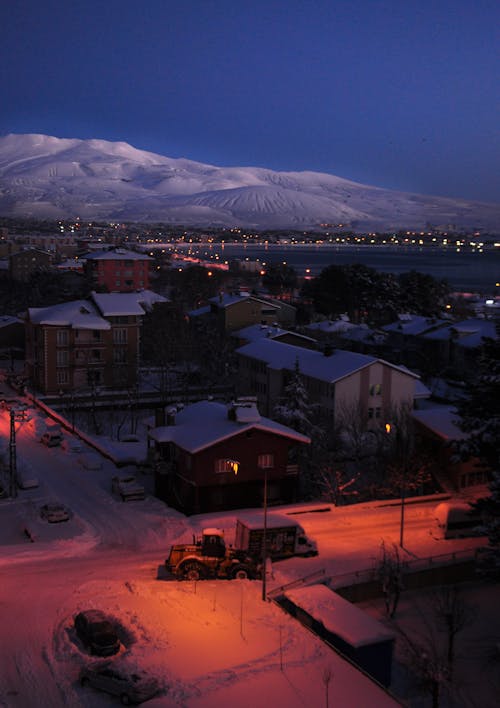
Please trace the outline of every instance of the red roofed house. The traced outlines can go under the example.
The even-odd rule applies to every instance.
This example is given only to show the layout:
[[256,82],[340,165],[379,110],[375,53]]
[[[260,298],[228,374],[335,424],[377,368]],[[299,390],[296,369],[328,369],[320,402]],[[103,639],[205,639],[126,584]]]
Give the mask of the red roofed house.
[[257,507],[263,504],[265,485],[269,504],[290,503],[297,499],[299,472],[298,465],[290,463],[290,451],[298,445],[309,444],[310,439],[285,426],[259,415],[254,399],[241,399],[228,405],[210,401],[202,401],[178,410],[168,409],[165,423],[149,430],[149,445],[154,448],[159,462],[156,467],[156,495],[186,514],[191,514],[238,508]]

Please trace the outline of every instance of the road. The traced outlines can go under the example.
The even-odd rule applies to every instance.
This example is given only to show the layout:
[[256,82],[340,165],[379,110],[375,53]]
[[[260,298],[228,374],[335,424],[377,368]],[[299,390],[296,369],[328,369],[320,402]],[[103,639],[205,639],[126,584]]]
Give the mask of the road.
[[[64,663],[71,631],[72,615],[83,606],[99,606],[104,594],[111,603],[114,584],[131,587],[138,583],[149,585],[152,592],[163,583],[156,577],[170,545],[178,537],[199,531],[201,525],[211,525],[209,516],[187,518],[153,498],[126,504],[113,498],[110,491],[110,478],[117,470],[105,459],[101,470],[83,470],[74,454],[56,448],[48,449],[39,442],[32,421],[16,424],[19,462],[34,468],[41,482],[37,489],[21,491],[17,499],[2,504],[2,544],[8,536],[5,520],[11,512],[17,514],[21,508],[36,509],[43,500],[56,498],[69,506],[74,515],[64,528],[60,523],[52,538],[45,536],[30,546],[26,556],[26,543],[4,546],[0,567],[0,600],[3,648],[0,654],[0,706],[25,708],[36,704],[40,708],[64,705],[110,705],[110,697],[75,693],[74,686],[54,674],[54,658]],[[315,511],[313,504],[298,508],[295,517],[318,544],[319,556],[307,559],[297,558],[275,563],[268,589],[321,570],[330,576],[372,567],[380,551],[381,542],[397,545],[400,532],[400,505],[396,505],[366,504]],[[478,540],[446,541],[432,536],[434,500],[407,505],[405,519],[405,548],[400,550],[404,558],[438,555],[461,548],[474,548]],[[0,416],[0,434],[8,441],[9,417],[5,411]],[[216,515],[217,522],[223,521],[230,529],[236,512],[229,512],[226,516]]]

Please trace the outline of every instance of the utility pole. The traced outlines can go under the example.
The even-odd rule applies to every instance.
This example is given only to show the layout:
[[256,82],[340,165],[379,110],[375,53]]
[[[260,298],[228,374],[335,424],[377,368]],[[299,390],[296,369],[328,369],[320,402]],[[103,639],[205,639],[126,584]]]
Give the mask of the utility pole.
[[265,466],[264,471],[264,496],[263,500],[264,504],[264,520],[263,531],[262,554],[262,563],[263,567],[262,574],[262,600],[267,601],[266,582],[267,560],[267,469]]
[[10,497],[17,497],[16,472],[16,442],[15,419],[15,412],[12,408],[10,411],[10,432],[9,455],[10,485]]

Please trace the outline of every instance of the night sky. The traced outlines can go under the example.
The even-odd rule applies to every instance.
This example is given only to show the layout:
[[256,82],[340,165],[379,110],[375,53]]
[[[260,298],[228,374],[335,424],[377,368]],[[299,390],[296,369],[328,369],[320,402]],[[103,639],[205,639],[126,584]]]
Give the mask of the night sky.
[[500,202],[500,3],[496,0],[204,0],[13,0],[1,3],[0,80],[0,133],[43,133],[59,137],[94,138],[125,141],[138,148],[217,165],[259,166],[282,170],[309,170],[327,172],[368,184],[422,193]]

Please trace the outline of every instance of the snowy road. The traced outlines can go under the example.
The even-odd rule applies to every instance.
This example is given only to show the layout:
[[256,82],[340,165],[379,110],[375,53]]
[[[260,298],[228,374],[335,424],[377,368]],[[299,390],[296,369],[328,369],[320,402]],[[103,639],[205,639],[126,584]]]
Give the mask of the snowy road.
[[[259,581],[208,582],[196,584],[158,581],[157,574],[171,544],[180,538],[187,540],[205,526],[222,526],[230,543],[237,511],[187,518],[148,494],[144,501],[122,503],[111,494],[111,477],[118,472],[110,460],[103,459],[102,469],[88,471],[78,464],[78,455],[58,448],[46,449],[38,440],[33,422],[16,423],[18,462],[35,470],[41,486],[20,491],[16,499],[0,501],[0,609],[1,613],[0,706],[11,708],[57,708],[61,706],[104,706],[117,704],[114,698],[78,687],[78,669],[88,658],[73,633],[72,618],[79,609],[98,606],[115,617],[122,636],[123,654],[150,668],[170,686],[162,705],[211,707],[228,705],[249,706],[286,705],[292,708],[323,702],[321,672],[333,655],[292,620],[285,619],[277,608],[261,601]],[[319,555],[313,558],[295,558],[275,563],[268,590],[321,569],[331,576],[371,567],[379,552],[382,539],[387,544],[398,543],[400,530],[400,505],[363,505],[314,511],[315,505],[282,509],[290,513],[318,543]],[[431,556],[478,545],[477,539],[446,541],[432,537],[434,501],[406,505],[404,558]],[[348,708],[364,705],[394,706],[393,698],[352,676],[335,689],[346,692],[342,705]],[[56,498],[72,509],[73,517],[66,523],[49,525],[39,519],[39,504]],[[290,674],[285,677],[277,647],[283,634]],[[20,531],[23,523],[30,523],[36,540],[30,544]],[[253,702],[246,681],[270,698]],[[8,441],[8,415],[0,413],[0,434]],[[376,698],[364,703],[354,691],[379,692]],[[335,658],[336,676],[353,669]],[[197,664],[189,659],[195,654],[200,656]],[[311,685],[311,672],[318,677]],[[146,487],[153,480],[145,476]]]

